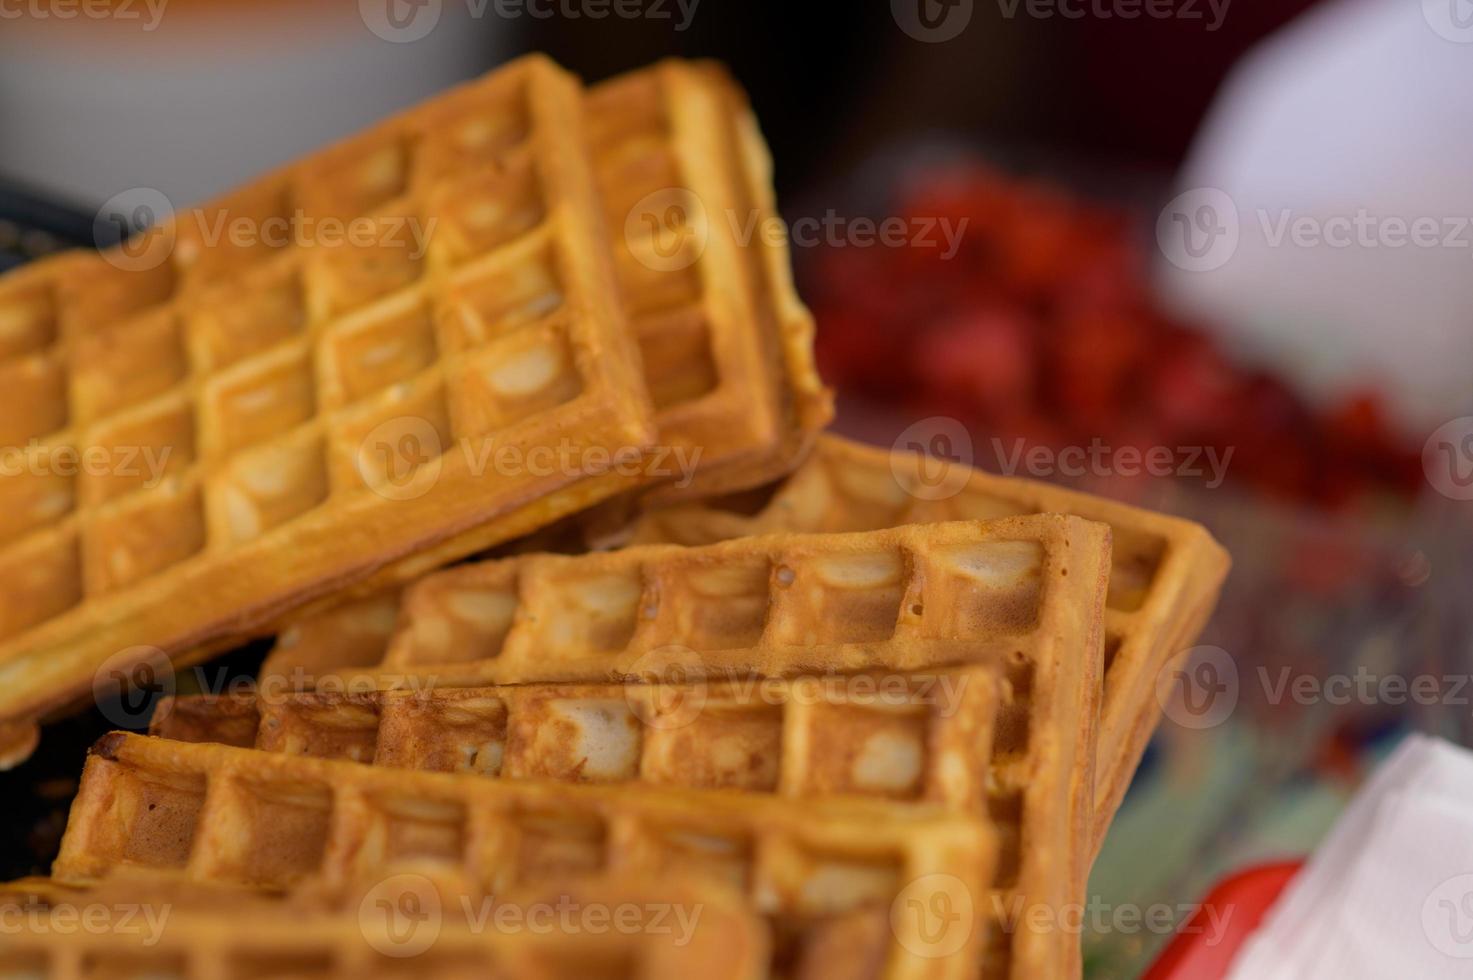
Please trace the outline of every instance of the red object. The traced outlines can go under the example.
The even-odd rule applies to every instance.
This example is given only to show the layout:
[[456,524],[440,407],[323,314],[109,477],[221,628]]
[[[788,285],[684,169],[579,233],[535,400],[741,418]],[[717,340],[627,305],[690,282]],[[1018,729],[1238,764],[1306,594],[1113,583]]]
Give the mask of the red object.
[[[1231,962],[1303,865],[1304,861],[1296,860],[1254,866],[1224,879],[1213,888],[1199,909],[1178,928],[1177,935],[1143,976],[1141,980],[1220,980],[1227,975]],[[1221,937],[1213,937],[1205,924],[1210,921],[1208,906],[1214,907],[1215,921],[1223,924]]]
[[1404,445],[1392,430],[1375,392],[1365,392],[1317,411],[1272,374],[1235,361],[1203,327],[1174,318],[1153,300],[1138,214],[1074,198],[1050,184],[1007,177],[975,164],[930,169],[899,187],[893,209],[926,235],[907,247],[833,246],[805,251],[805,293],[812,298],[818,321],[817,352],[822,373],[843,391],[905,412],[952,415],[978,435],[1053,449],[1092,445],[1169,448],[1186,478],[1200,479],[1204,470],[1186,462],[1188,453],[1215,454],[1229,482],[1274,497],[1345,509],[1379,497],[1409,498],[1421,488],[1420,446]]

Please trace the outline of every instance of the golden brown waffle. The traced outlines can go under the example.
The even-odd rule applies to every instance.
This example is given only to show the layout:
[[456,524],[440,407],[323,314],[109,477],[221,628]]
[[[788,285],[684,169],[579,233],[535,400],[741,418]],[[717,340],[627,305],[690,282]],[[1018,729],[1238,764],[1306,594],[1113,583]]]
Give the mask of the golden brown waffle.
[[[533,500],[551,500],[539,521],[587,504],[576,482],[617,454],[653,443],[652,413],[618,295],[580,115],[582,88],[543,58],[528,58],[174,220],[157,241],[174,245],[151,267],[134,267],[125,254],[64,256],[0,279],[0,376],[10,399],[0,446],[15,447],[0,483],[0,720],[13,725],[85,693],[97,668],[110,657],[145,644],[173,653],[236,634]],[[210,230],[244,218],[264,230],[295,217],[300,231],[276,249]],[[304,240],[309,222],[368,221],[374,242]],[[528,465],[486,471],[492,446],[517,453]],[[566,466],[534,467],[528,454],[543,447],[565,452]],[[139,448],[168,463],[156,486],[141,469]],[[73,477],[61,463],[74,450],[85,463]]]
[[[182,741],[210,742],[311,757],[345,759],[389,767],[568,782],[636,782],[701,789],[735,789],[800,799],[858,795],[930,803],[963,813],[986,813],[990,792],[1014,793],[1013,769],[1044,773],[1057,767],[1056,759],[1029,759],[1028,725],[1035,705],[1056,696],[1053,674],[1016,663],[1005,686],[992,665],[907,675],[837,675],[770,681],[756,679],[695,684],[547,685],[340,694],[311,693],[179,698],[159,705],[151,734]],[[1078,708],[1072,705],[1056,723],[1076,724]],[[1030,741],[1045,753],[1058,741],[1050,737]]]
[[[689,549],[659,545],[577,556],[531,555],[459,566],[420,580],[404,593],[396,632],[380,667],[368,672],[382,688],[416,677],[443,686],[552,682],[602,682],[643,676],[674,659],[691,676],[719,676],[724,672],[769,676],[874,669],[909,671],[1019,656],[1035,660],[1056,644],[1076,644],[1080,670],[1087,670],[1109,564],[1109,530],[1102,525],[1057,514],[993,521],[971,521],[909,526],[845,535],[769,535]],[[341,663],[330,629],[285,634],[279,645],[282,655],[317,664]],[[264,670],[267,678],[280,677],[279,659]],[[297,650],[305,641],[326,644],[330,649]],[[359,657],[370,646],[355,632]],[[381,618],[390,599],[373,606]]]
[[[983,919],[991,911],[992,840],[985,823],[873,801],[801,804],[759,796],[513,782],[406,771],[115,733],[93,748],[53,875],[62,882],[86,883],[130,867],[179,872],[189,881],[246,887],[306,890],[331,902],[336,895],[350,900],[392,875],[430,874],[438,887],[477,897],[572,876],[599,874],[613,878],[695,874],[716,878],[741,891],[749,907],[773,923],[776,960],[824,967],[827,952],[870,967],[825,976],[974,977],[983,955],[1012,955],[1011,976],[1067,976],[1078,937],[1024,930],[1015,943],[987,946]],[[863,943],[845,952],[834,940],[852,936]],[[917,909],[938,919],[929,930]]]
[[[785,235],[771,234],[776,215],[769,154],[742,89],[715,63],[671,60],[595,85],[585,99],[586,131],[624,307],[641,352],[645,382],[655,404],[658,444],[633,475],[616,471],[580,488],[580,507],[616,492],[647,492],[656,499],[686,499],[758,486],[791,471],[832,416],[832,396],[819,379],[812,355],[813,320],[794,289]],[[581,507],[539,508],[534,519],[513,530],[502,522],[478,529],[376,577],[375,588],[400,584]]]
[[1227,554],[1201,525],[1105,499],[1029,480],[1002,477],[908,453],[893,453],[826,435],[803,466],[779,486],[769,503],[753,516],[694,505],[650,511],[632,533],[634,542],[697,545],[747,535],[780,532],[847,532],[922,522],[1001,517],[1029,513],[1064,512],[1111,525],[1113,550],[1105,624],[1105,681],[1097,769],[1095,841],[1100,843],[1161,715],[1155,687],[1159,674],[1177,654],[1191,646],[1209,618],[1230,564]]
[[[741,91],[715,66],[669,62],[599,86],[582,101],[590,124],[583,139],[569,108],[573,82],[540,59],[528,59],[210,206],[199,214],[267,218],[273,204],[419,218],[435,233],[416,284],[379,298],[380,283],[412,278],[396,255],[326,255],[298,247],[274,258],[208,248],[180,221],[174,260],[156,273],[124,275],[97,260],[70,257],[0,284],[0,326],[16,341],[6,349],[22,378],[45,371],[59,407],[26,411],[0,444],[52,431],[30,455],[140,440],[184,463],[185,479],[109,506],[98,537],[89,500],[128,494],[127,480],[98,484],[49,477],[0,480],[0,500],[14,498],[9,527],[0,516],[0,546],[13,537],[26,588],[10,612],[0,605],[0,640],[36,625],[36,645],[27,632],[0,646],[0,663],[50,646],[40,620],[93,620],[87,609],[134,593],[144,615],[180,576],[173,562],[232,566],[238,525],[268,482],[293,501],[257,501],[258,523],[285,538],[318,524],[337,527],[338,546],[326,552],[344,567],[360,537],[363,568],[332,567],[332,586],[302,562],[243,596],[238,573],[216,611],[229,630],[190,617],[190,661],[270,626],[284,608],[323,609],[343,600],[342,584],[379,565],[369,590],[409,579],[634,487],[667,484],[673,497],[757,485],[787,470],[831,416],[831,400],[811,363],[812,320],[792,289],[785,246],[768,234],[740,241],[728,216],[749,215],[759,228],[774,220],[767,153]],[[402,498],[418,444],[477,436],[468,477],[456,479],[436,462],[439,484],[400,517],[375,518],[392,500],[333,522],[359,473],[378,466],[351,441],[408,447],[390,496]],[[581,480],[618,449],[648,443],[646,394],[634,383],[623,319],[610,315],[603,256],[592,239],[602,227],[613,242],[619,292],[644,358],[646,388],[656,396],[658,445],[634,465]],[[672,196],[701,202],[703,232],[673,266],[641,242],[637,217]],[[15,699],[62,701],[95,663],[72,643],[73,664],[52,657],[33,695],[13,685]],[[482,481],[493,439],[531,464],[543,448],[558,447],[558,474]],[[134,632],[91,630],[91,645],[110,654],[144,641],[174,654],[183,626],[167,616]],[[514,397],[460,385],[462,362],[516,386],[551,365],[553,377],[539,390]],[[34,729],[1,725],[10,760],[29,753]],[[237,417],[233,406],[264,400],[263,417]],[[49,556],[38,573],[34,555],[52,546],[76,566]],[[267,443],[236,459],[241,440]],[[315,447],[328,454],[324,474],[316,471]],[[597,194],[588,196],[587,169],[595,171]],[[121,325],[93,326],[128,312]]]
[[[287,687],[271,684],[262,700],[179,701],[161,711],[160,731],[173,735],[412,767],[467,769],[516,777],[633,780],[817,798],[835,794],[889,796],[987,812],[1003,837],[1001,867],[1023,893],[1078,900],[1087,868],[1100,679],[1100,641],[1109,553],[1107,528],[1077,518],[1049,515],[990,522],[939,523],[848,535],[773,535],[690,549],[660,545],[578,557],[529,556],[454,568],[424,579],[405,593],[398,634],[382,669],[357,678],[350,669],[331,678],[337,683],[448,685],[492,682],[528,685],[494,690],[403,692],[343,698],[275,696]],[[909,700],[904,724],[893,707],[871,710],[846,695],[854,678],[811,676],[789,685],[762,685],[754,679],[840,671],[915,671],[962,662],[984,665],[942,676],[1004,676],[1003,691],[974,680],[950,717]],[[587,687],[578,684],[671,669],[713,680],[699,687]],[[335,643],[331,631],[294,636],[299,664],[329,664]],[[919,678],[890,675],[880,682],[916,684]]]
[[159,706],[153,733],[162,737],[256,748],[294,755],[353,760],[384,767],[465,773],[494,778],[735,790],[800,800],[870,797],[934,806],[992,822],[1000,845],[997,883],[1004,902],[1020,894],[1054,907],[1081,900],[1083,877],[1084,843],[1090,782],[1087,764],[1077,769],[1075,758],[1093,759],[1085,686],[1060,677],[1061,656],[1035,663],[1018,661],[923,674],[810,676],[786,681],[745,680],[695,684],[541,685],[339,695],[312,693],[177,699]]
[[[0,970],[47,978],[131,978],[163,975],[218,980],[246,977],[403,977],[426,975],[461,977],[582,977],[601,969],[619,975],[674,977],[713,975],[742,980],[765,976],[769,945],[763,926],[730,890],[710,881],[663,878],[660,882],[584,878],[496,895],[503,928],[494,927],[487,911],[443,899],[431,878],[415,874],[386,880],[343,910],[328,908],[311,896],[278,897],[184,880],[175,874],[128,873],[103,884],[77,887],[46,879],[29,879],[0,886],[0,908],[11,926],[0,959]],[[587,928],[599,920],[583,911],[624,909],[630,928]],[[398,923],[386,922],[380,901],[402,906]],[[679,927],[668,924],[675,905],[688,917]],[[552,911],[534,931],[531,920],[546,908]]]
[[[0,886],[0,912],[8,926],[0,957],[0,976],[44,980],[135,980],[144,976],[192,980],[404,978],[430,976],[469,980],[490,977],[581,978],[606,975],[678,980],[694,977],[755,980],[767,975],[769,941],[765,927],[731,890],[705,880],[581,880],[496,895],[496,912],[443,899],[431,879],[416,874],[387,880],[344,910],[331,909],[316,901],[243,893],[238,889],[192,883],[173,875],[143,873],[91,886],[71,887],[49,879],[28,879]],[[612,926],[613,915],[625,916],[623,929]]]
[[703,464],[690,487],[670,487],[666,495],[705,495],[756,486],[789,472],[832,416],[831,396],[818,377],[812,354],[813,321],[793,288],[786,236],[769,234],[776,217],[769,155],[745,96],[723,69],[713,63],[668,61],[595,86],[587,99],[589,136],[608,225],[615,235],[618,278],[643,357],[646,379],[658,412],[662,447],[699,452]]

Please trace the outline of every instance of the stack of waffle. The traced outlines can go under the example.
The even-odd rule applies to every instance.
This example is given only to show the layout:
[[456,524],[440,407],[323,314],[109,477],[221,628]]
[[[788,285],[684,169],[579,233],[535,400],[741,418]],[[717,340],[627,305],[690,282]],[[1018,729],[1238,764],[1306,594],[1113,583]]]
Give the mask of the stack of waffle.
[[[810,318],[794,294],[773,211],[767,155],[740,90],[713,66],[667,63],[588,89],[546,60],[531,57],[162,226],[148,244],[105,255],[64,255],[0,279],[0,371],[17,406],[0,425],[12,465],[0,479],[0,728],[11,763],[30,753],[42,722],[137,663],[190,664],[256,635],[278,638],[253,690],[162,700],[148,735],[113,733],[92,750],[53,874],[0,889],[0,914],[27,925],[0,950],[0,975],[51,977],[567,976],[1066,977],[1080,972],[1077,920],[1090,864],[1157,719],[1156,676],[1204,625],[1227,564],[1201,527],[1084,495],[948,465],[821,436],[831,404],[812,367]],[[428,234],[326,243],[301,234],[274,246],[206,233],[236,220],[336,220]],[[176,911],[155,929],[60,927],[121,906]],[[59,467],[63,458],[117,461],[147,451],[163,463],[153,479],[112,466]],[[720,502],[778,479],[755,512]]]

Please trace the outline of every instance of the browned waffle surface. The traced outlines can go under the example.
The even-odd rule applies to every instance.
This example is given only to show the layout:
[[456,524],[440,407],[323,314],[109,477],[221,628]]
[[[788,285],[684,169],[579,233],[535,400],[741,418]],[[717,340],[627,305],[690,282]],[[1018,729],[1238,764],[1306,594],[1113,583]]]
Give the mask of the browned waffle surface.
[[[703,789],[735,789],[794,798],[865,796],[939,804],[960,812],[983,813],[986,809],[997,722],[1005,706],[1017,719],[1028,717],[1032,674],[1021,664],[1008,682],[990,665],[929,674],[835,675],[775,681],[750,680],[692,684],[540,685],[344,695],[314,693],[180,699],[160,705],[152,734],[184,741],[209,742],[400,768],[472,773],[492,777],[599,783],[633,782]],[[1010,729],[1003,737],[1014,744],[998,747],[997,787],[1005,786],[1006,765],[1026,735]]]
[[1044,648],[1072,643],[1078,664],[1087,664],[1090,635],[1099,613],[1109,552],[1109,529],[1077,518],[1043,515],[991,522],[961,521],[838,535],[775,534],[694,548],[651,546],[578,556],[533,555],[461,566],[425,578],[405,592],[397,631],[377,675],[386,687],[413,678],[443,685],[624,680],[678,667],[691,676],[791,676],[822,671],[915,670],[1036,654]]
[[753,516],[695,504],[652,511],[639,520],[632,537],[636,543],[672,542],[694,546],[745,535],[779,532],[847,532],[914,523],[1050,512],[1071,514],[1108,524],[1114,534],[1105,628],[1105,685],[1099,744],[1096,841],[1102,839],[1161,713],[1155,690],[1158,675],[1176,655],[1190,647],[1209,616],[1229,566],[1228,555],[1201,525],[1086,494],[1027,480],[1000,476],[903,452],[894,453],[825,435],[805,464],[777,488],[769,503]]
[[[979,968],[1037,970],[990,975],[1061,975],[1051,966],[1069,961],[1068,936],[1029,932],[1018,947],[986,939],[994,876],[992,835],[984,822],[876,801],[801,804],[755,795],[487,780],[117,734],[101,741],[88,763],[54,875],[62,882],[86,883],[128,868],[177,873],[196,883],[292,890],[331,902],[352,901],[391,875],[418,873],[461,895],[482,896],[579,875],[609,875],[612,879],[694,875],[722,880],[773,926],[774,968],[812,963],[822,976],[975,977]],[[846,955],[864,959],[866,970],[824,972],[824,954],[836,937],[852,933],[866,940]]]
[[453,560],[534,529],[561,513],[579,509],[619,490],[678,500],[757,486],[791,471],[832,416],[832,396],[818,377],[812,354],[813,320],[793,286],[785,234],[773,234],[777,217],[771,184],[771,161],[743,92],[723,70],[711,63],[669,60],[592,87],[584,103],[590,153],[624,309],[641,353],[645,384],[654,402],[658,443],[633,471],[627,466],[592,483],[576,505],[538,506],[531,517],[480,527],[382,574],[373,583],[380,588],[406,582]]
[[[175,702],[161,713],[158,731],[175,736],[406,767],[476,772],[488,776],[729,788],[806,799],[865,796],[929,803],[991,819],[1001,839],[999,875],[1008,888],[1057,906],[1081,896],[1087,862],[1101,668],[1101,633],[1109,553],[1107,528],[1081,519],[1051,515],[983,522],[938,523],[843,535],[770,535],[697,548],[652,546],[578,557],[529,556],[453,569],[424,580],[406,592],[393,652],[380,672],[318,679],[419,687],[359,695],[289,694],[274,684],[259,698]],[[298,664],[330,662],[331,633],[296,641],[328,644],[298,652]],[[482,680],[519,684],[515,687],[458,690],[441,687]],[[631,678],[627,685],[589,684],[612,675]],[[950,663],[975,666],[919,674]],[[674,672],[687,683],[658,683]]]
[[600,976],[677,980],[693,977],[757,980],[768,975],[770,944],[766,927],[731,890],[708,880],[593,878],[509,890],[478,906],[443,894],[431,877],[412,873],[387,878],[345,908],[333,909],[306,896],[278,897],[192,882],[172,874],[140,873],[93,886],[67,886],[50,879],[31,879],[0,886],[0,909],[9,924],[0,957],[0,976],[45,980],[137,980],[142,977],[196,980],[397,978],[577,978]]
[[776,218],[769,157],[744,94],[726,73],[715,64],[670,61],[594,86],[587,101],[588,125],[606,219],[615,236],[616,267],[631,323],[639,340],[647,382],[659,414],[662,448],[701,456],[693,482],[668,488],[668,495],[707,494],[755,486],[788,472],[832,415],[831,398],[818,377],[812,354],[813,321],[792,285],[786,236],[770,234]]
[[489,778],[737,790],[798,800],[827,800],[864,797],[938,807],[987,821],[995,827],[1000,848],[997,887],[1004,903],[1022,895],[1055,906],[1079,900],[1083,871],[1068,865],[1084,860],[1089,770],[1088,717],[1095,710],[1082,685],[1058,677],[1053,656],[1041,664],[1019,661],[924,674],[848,675],[688,684],[552,685],[340,695],[313,693],[182,699],[161,706],[154,733],[166,737],[258,748],[277,753],[359,761],[385,767],[462,773]]
[[[10,463],[0,481],[0,720],[23,721],[83,693],[106,658],[149,646],[172,654],[236,634],[541,497],[552,499],[623,452],[653,443],[652,411],[618,292],[581,116],[582,88],[545,59],[530,57],[171,222],[169,254],[139,266],[127,253],[64,256],[0,279],[0,373],[11,399],[0,439]],[[364,222],[379,234],[330,239],[307,234],[307,222]],[[534,467],[532,453],[553,449],[567,465]],[[487,464],[492,449],[510,453],[526,465]],[[262,235],[244,240],[228,230],[242,218]],[[278,225],[295,231],[284,239],[264,234]]]

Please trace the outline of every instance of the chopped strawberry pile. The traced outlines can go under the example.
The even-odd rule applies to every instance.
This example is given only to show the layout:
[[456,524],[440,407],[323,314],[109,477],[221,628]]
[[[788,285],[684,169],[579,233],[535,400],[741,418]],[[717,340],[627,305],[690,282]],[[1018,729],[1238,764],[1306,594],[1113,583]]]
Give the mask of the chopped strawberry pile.
[[901,190],[896,213],[919,228],[932,219],[967,223],[954,256],[938,234],[903,247],[827,246],[808,255],[804,282],[818,319],[818,357],[826,379],[847,393],[900,408],[910,415],[951,415],[977,434],[1019,439],[1056,450],[1101,442],[1113,447],[1212,447],[1220,455],[1232,449],[1226,482],[1290,500],[1341,509],[1374,496],[1411,497],[1420,485],[1420,452],[1395,436],[1376,393],[1361,392],[1330,408],[1313,408],[1274,373],[1232,361],[1204,328],[1169,316],[1151,296],[1139,214],[1074,198],[1053,186],[1006,177],[976,166],[937,171]]

